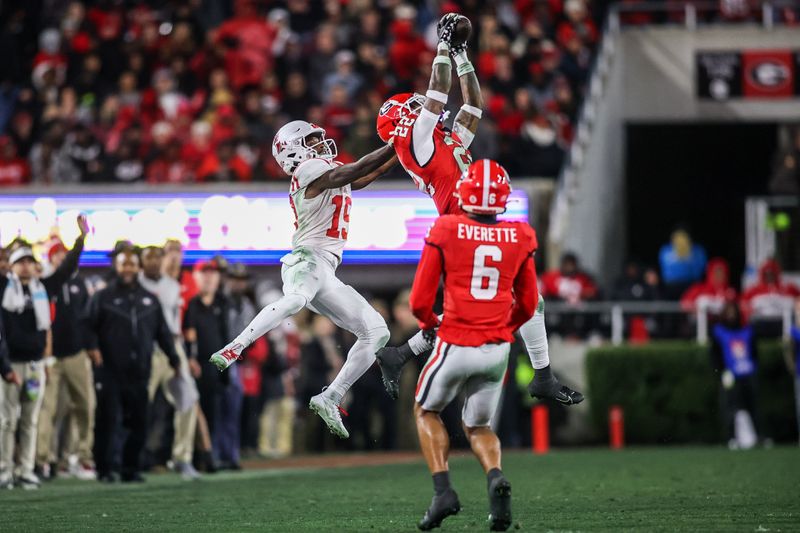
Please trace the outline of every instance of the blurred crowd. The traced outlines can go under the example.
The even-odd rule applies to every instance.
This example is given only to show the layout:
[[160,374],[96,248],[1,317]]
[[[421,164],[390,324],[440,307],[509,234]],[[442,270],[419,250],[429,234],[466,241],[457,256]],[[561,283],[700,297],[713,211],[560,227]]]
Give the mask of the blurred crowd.
[[[686,0],[679,3],[666,0],[619,0],[622,7],[620,18],[624,24],[657,24],[672,23],[685,24],[687,20],[686,10],[688,6],[694,7],[695,18],[697,23],[729,23],[762,22],[764,17],[763,4],[768,3],[763,0]],[[773,2],[773,7],[770,11],[773,23],[777,23],[793,26],[800,24],[800,7],[794,2]]]
[[46,10],[33,7],[39,4],[17,4],[4,8],[0,41],[7,58],[0,67],[0,185],[94,182],[173,183],[280,179],[282,175],[269,153],[275,129],[290,119],[302,119],[324,125],[338,144],[343,162],[361,156],[381,143],[375,132],[376,113],[387,96],[404,90],[425,93],[436,43],[435,23],[443,12],[457,11],[471,18],[474,29],[470,49],[482,86],[487,109],[472,150],[475,157],[492,157],[518,175],[556,176],[568,145],[599,34],[588,0],[446,1],[357,0],[219,1],[50,1]]

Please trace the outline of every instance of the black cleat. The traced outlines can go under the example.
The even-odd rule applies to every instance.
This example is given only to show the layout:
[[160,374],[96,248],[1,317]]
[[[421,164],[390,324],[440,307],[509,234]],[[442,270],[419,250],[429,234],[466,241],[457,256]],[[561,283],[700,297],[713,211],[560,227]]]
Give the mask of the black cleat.
[[566,386],[561,384],[554,376],[547,380],[536,380],[536,378],[528,385],[528,392],[532,397],[540,399],[552,399],[566,405],[575,405],[580,403],[584,400],[584,396],[579,392],[573,390]]
[[490,521],[490,531],[506,531],[510,526],[512,521],[511,506],[511,485],[503,476],[499,476],[490,483],[488,491],[490,508],[489,523]]
[[403,357],[398,347],[391,347],[387,346],[377,351],[376,356],[382,375],[383,384],[387,392],[392,399],[397,400],[399,393],[399,383],[402,369],[406,361]]
[[444,519],[452,515],[456,515],[462,509],[455,490],[449,489],[441,495],[434,495],[431,505],[420,522],[417,527],[424,532],[439,527]]

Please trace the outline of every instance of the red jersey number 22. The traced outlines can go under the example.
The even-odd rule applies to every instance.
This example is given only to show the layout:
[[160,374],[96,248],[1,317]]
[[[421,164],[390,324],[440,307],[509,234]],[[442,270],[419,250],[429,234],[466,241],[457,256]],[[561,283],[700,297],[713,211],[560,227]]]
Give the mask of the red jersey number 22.
[[332,197],[332,202],[335,207],[331,227],[327,230],[326,235],[332,238],[347,239],[350,216],[350,209],[352,204],[352,200],[350,196],[340,195]]

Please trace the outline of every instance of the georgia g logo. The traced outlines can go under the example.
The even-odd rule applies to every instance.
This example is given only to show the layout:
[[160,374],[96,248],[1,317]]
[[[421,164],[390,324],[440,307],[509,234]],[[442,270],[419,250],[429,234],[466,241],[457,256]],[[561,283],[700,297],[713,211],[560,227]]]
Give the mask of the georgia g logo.
[[394,105],[394,101],[386,101],[381,107],[379,111],[379,115],[381,116],[385,116]]
[[753,83],[767,90],[775,90],[782,87],[790,81],[790,72],[788,67],[781,62],[767,59],[753,66],[748,73],[750,78]]

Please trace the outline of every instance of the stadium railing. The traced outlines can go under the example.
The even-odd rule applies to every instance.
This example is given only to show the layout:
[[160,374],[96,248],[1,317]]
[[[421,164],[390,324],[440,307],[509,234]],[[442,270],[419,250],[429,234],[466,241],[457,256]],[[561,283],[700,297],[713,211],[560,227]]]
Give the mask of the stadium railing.
[[[690,316],[694,319],[695,339],[700,344],[708,343],[709,318],[710,312],[706,304],[699,302],[694,312],[687,312],[678,302],[668,301],[653,301],[649,302],[629,301],[599,301],[571,303],[552,301],[548,300],[546,307],[546,316],[571,314],[600,315],[610,318],[610,340],[613,345],[621,345],[625,340],[625,334],[626,316],[637,315],[662,316],[675,315]],[[792,304],[786,304],[782,310],[781,319],[783,338],[788,339],[792,323],[794,310]]]
[[[745,207],[746,253],[746,265],[754,277],[759,265],[769,258],[780,258],[784,269],[800,271],[800,264],[791,263],[799,260],[790,248],[793,244],[796,248],[799,243],[785,242],[780,242],[779,233],[792,230],[792,221],[795,225],[800,223],[800,197],[794,196],[780,196],[762,197],[747,197]],[[797,232],[787,234],[790,239],[796,238]]]

